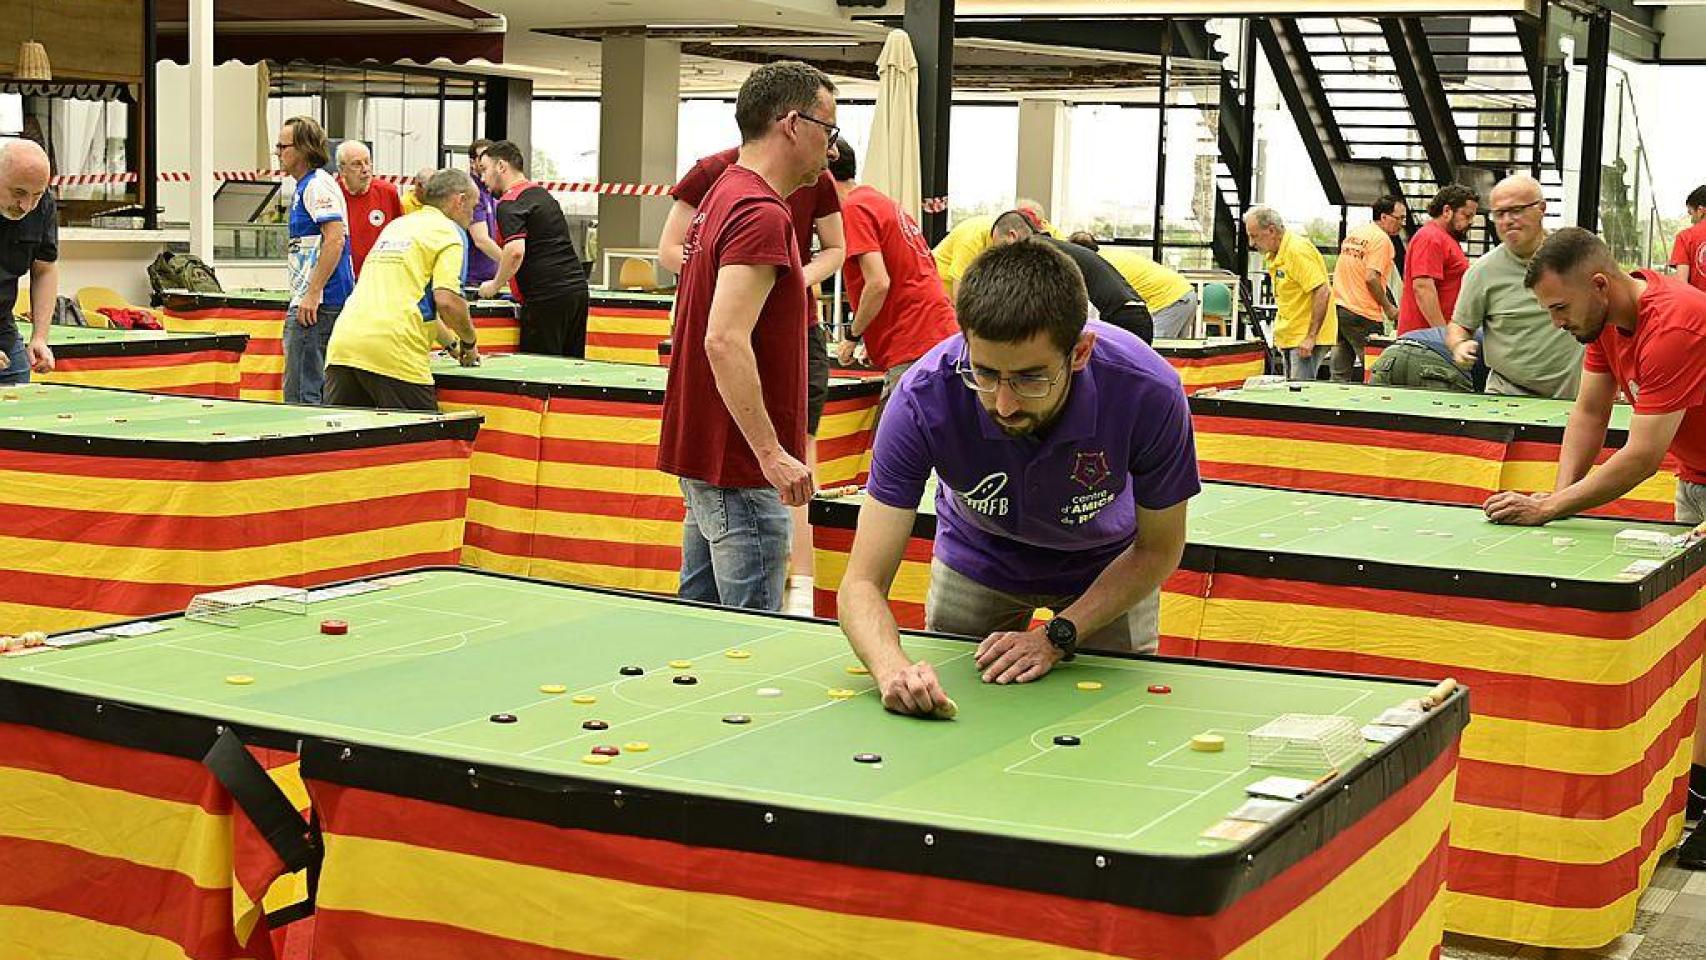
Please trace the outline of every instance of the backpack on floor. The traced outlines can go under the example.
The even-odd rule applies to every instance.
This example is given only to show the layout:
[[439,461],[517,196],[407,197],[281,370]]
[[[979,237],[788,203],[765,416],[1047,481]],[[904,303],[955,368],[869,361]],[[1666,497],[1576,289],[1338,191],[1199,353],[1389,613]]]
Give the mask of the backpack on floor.
[[153,292],[153,305],[159,305],[162,301],[161,294],[168,289],[210,293],[224,292],[211,266],[197,256],[169,251],[162,251],[148,267],[147,272]]
[[64,296],[59,296],[56,301],[52,324],[57,326],[80,327],[87,327],[88,323],[78,301],[72,298]]

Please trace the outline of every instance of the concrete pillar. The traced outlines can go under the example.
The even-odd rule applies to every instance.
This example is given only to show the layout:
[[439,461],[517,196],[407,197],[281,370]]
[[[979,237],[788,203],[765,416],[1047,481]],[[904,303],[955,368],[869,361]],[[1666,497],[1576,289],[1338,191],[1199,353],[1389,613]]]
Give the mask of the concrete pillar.
[[189,211],[190,253],[209,263],[213,263],[213,126],[215,118],[213,107],[214,90],[213,79],[214,0],[192,0],[189,4],[189,68],[191,75],[190,104],[190,182],[192,197]]
[[328,137],[334,140],[353,139],[365,141],[367,99],[364,95],[346,92],[327,94],[324,99],[325,129]]
[[1064,186],[1067,172],[1067,158],[1069,146],[1068,119],[1065,102],[1058,100],[1020,99],[1018,111],[1018,154],[1016,167],[1015,198],[1027,198],[1041,202],[1051,220],[1059,217],[1059,206],[1065,198]]
[[[673,183],[676,175],[681,60],[679,43],[636,37],[611,37],[601,41],[601,96],[599,142],[599,181],[607,183]],[[668,197],[623,197],[600,194],[598,206],[600,248],[655,248],[672,202]],[[728,146],[737,145],[739,133],[731,127],[728,132]]]
[[492,77],[487,79],[483,136],[494,141],[508,140],[516,144],[524,158],[531,158],[532,103],[533,81],[513,78]]

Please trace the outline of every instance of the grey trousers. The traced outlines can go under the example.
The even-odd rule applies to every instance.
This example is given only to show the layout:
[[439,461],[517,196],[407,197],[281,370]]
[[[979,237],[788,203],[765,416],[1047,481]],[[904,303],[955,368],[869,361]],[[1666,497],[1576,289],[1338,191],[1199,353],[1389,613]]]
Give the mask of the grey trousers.
[[[984,586],[962,575],[937,559],[932,559],[931,580],[926,602],[926,627],[932,631],[980,638],[996,632],[1025,630],[1030,622],[1034,611],[1040,608],[1058,612],[1076,600],[1076,595],[1040,594],[1011,594]],[[1123,616],[1090,635],[1080,638],[1080,648],[1109,651],[1154,653],[1158,644],[1159,622],[1159,590],[1138,602]]]

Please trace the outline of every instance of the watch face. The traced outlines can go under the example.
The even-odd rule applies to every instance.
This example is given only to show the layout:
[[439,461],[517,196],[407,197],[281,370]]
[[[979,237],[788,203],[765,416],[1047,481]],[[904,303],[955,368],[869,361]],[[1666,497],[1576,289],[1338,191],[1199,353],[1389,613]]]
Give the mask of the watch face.
[[1074,641],[1075,629],[1066,621],[1057,618],[1049,621],[1046,627],[1046,633],[1051,642],[1057,646],[1064,646]]

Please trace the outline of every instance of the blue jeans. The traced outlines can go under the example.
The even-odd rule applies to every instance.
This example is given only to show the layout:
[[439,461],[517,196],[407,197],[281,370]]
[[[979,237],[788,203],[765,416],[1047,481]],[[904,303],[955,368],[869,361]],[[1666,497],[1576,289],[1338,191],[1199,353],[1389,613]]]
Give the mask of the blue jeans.
[[721,488],[692,478],[679,479],[687,509],[683,532],[683,556],[678,595],[685,599],[756,610],[779,611],[782,605],[792,533],[792,519],[774,488]]
[[6,329],[0,329],[0,353],[4,353],[6,360],[0,367],[0,385],[10,385],[30,382],[31,371],[24,342],[15,326],[8,324]]
[[1306,354],[1300,349],[1295,347],[1285,349],[1287,379],[1294,381],[1314,381],[1318,379],[1319,371],[1328,360],[1332,351],[1332,345],[1318,345],[1311,353]]
[[297,322],[297,307],[293,304],[287,309],[283,330],[283,347],[285,362],[283,382],[283,402],[318,405],[323,402],[326,349],[341,307],[321,306],[315,325],[304,327]]

